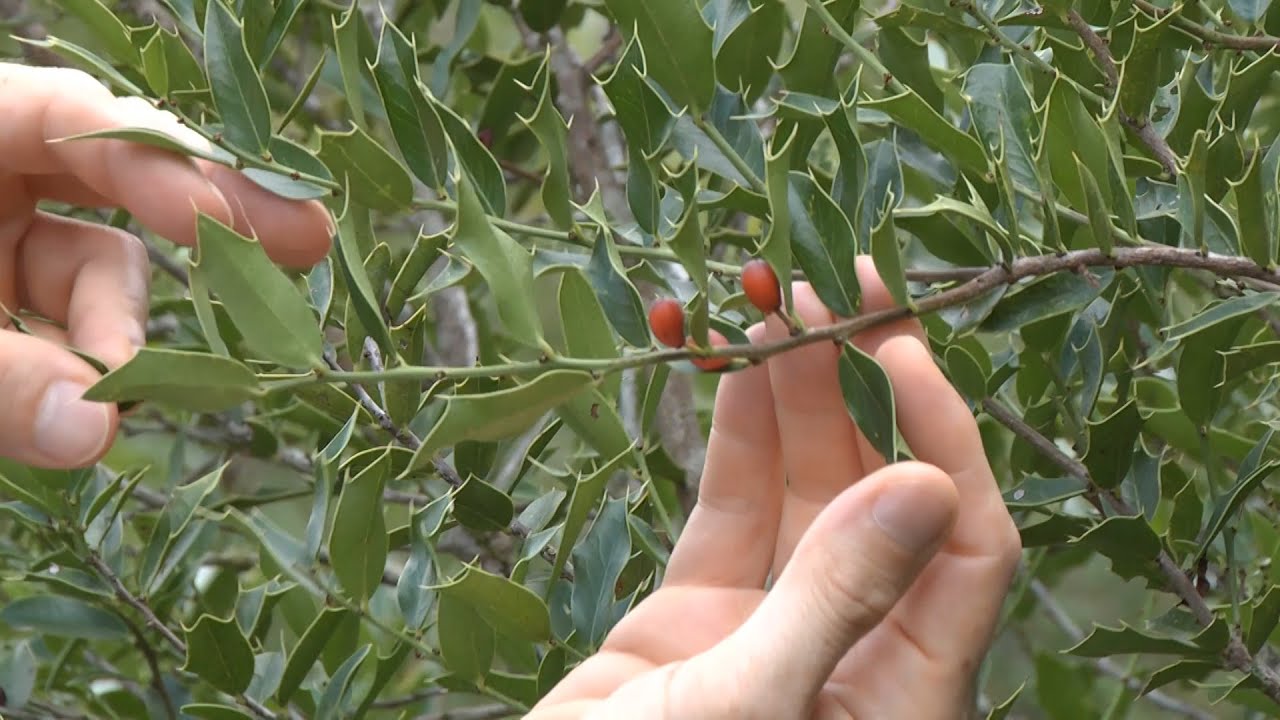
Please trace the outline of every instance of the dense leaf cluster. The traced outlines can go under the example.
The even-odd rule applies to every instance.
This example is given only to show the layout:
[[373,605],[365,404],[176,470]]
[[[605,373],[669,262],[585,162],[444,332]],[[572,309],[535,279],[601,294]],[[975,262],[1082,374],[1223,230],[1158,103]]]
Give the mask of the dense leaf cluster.
[[[600,643],[614,623],[657,585],[689,504],[698,460],[668,404],[706,423],[714,379],[688,361],[709,354],[734,358],[730,371],[804,343],[840,341],[873,324],[918,313],[940,363],[977,414],[1027,551],[983,685],[984,712],[1058,718],[1274,715],[1280,700],[1280,674],[1270,642],[1280,616],[1280,538],[1274,492],[1280,317],[1277,313],[1280,21],[1264,0],[1178,4],[1052,0],[909,0],[881,5],[850,0],[439,0],[356,4],[319,0],[73,0],[29,7],[13,20],[21,40],[7,51],[69,63],[177,115],[190,137],[140,127],[102,133],[239,168],[277,194],[325,201],[336,220],[332,255],[300,278],[276,269],[256,240],[202,217],[197,249],[159,252],[150,347],[92,389],[94,400],[140,405],[108,460],[85,472],[48,472],[0,461],[1,687],[13,717],[389,718],[479,704],[482,717],[518,716]],[[738,281],[749,257],[809,283],[843,322],[769,345],[748,346],[744,329],[759,318]],[[885,458],[911,455],[894,428],[893,393],[877,361],[846,343],[839,377],[851,414]],[[661,350],[646,325],[647,302],[660,293],[685,305],[690,344]],[[861,316],[855,256],[871,255],[900,309]],[[1058,598],[1081,584],[1125,601],[1075,604]],[[1077,628],[1062,603],[1101,622],[1091,633]],[[732,345],[710,350],[713,328]]]

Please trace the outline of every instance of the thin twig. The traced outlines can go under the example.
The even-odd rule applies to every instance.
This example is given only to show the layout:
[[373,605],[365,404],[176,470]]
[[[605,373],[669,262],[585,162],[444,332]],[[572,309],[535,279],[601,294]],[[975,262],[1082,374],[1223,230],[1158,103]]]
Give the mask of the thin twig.
[[[1210,45],[1235,50],[1250,50],[1263,52],[1280,47],[1280,37],[1262,34],[1263,35],[1246,36],[1220,32],[1203,26],[1179,14],[1173,21],[1174,25]],[[1161,18],[1170,11],[1156,6],[1147,0],[1135,0],[1135,5],[1145,13],[1157,19]]]
[[[1119,89],[1120,75],[1107,41],[1100,37],[1076,10],[1069,10],[1066,15],[1067,22],[1090,50],[1106,77],[1109,96],[1113,95]],[[1132,117],[1121,108],[1120,112],[1121,120],[1155,156],[1169,177],[1175,177],[1178,173],[1178,159],[1166,140],[1159,133],[1147,117]]]
[[1098,248],[1020,258],[1007,265],[991,267],[964,284],[917,299],[913,308],[897,307],[865,314],[807,331],[803,334],[766,343],[728,345],[707,350],[671,349],[632,354],[612,359],[558,357],[471,367],[408,366],[387,369],[383,372],[343,371],[318,372],[273,383],[273,388],[279,390],[319,383],[354,383],[531,375],[553,369],[569,369],[600,373],[606,373],[700,357],[736,358],[757,363],[784,352],[818,342],[842,342],[867,329],[907,317],[924,315],[977,300],[999,287],[1032,278],[1066,271],[1081,272],[1090,267],[1124,268],[1150,266],[1173,267],[1208,271],[1224,277],[1245,277],[1275,283],[1280,282],[1280,273],[1260,266],[1250,259],[1154,244],[1135,247],[1117,247],[1109,254]]

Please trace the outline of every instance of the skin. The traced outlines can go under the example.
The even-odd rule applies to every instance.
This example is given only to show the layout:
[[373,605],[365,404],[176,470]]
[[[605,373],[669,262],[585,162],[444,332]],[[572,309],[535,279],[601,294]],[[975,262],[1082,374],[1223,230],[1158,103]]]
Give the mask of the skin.
[[146,250],[137,237],[108,227],[72,220],[39,211],[36,203],[48,199],[90,208],[125,208],[150,232],[182,245],[194,246],[197,211],[210,215],[244,233],[256,233],[271,258],[289,267],[307,268],[326,256],[331,237],[329,213],[318,203],[286,200],[263,189],[238,172],[149,147],[114,140],[54,141],[73,135],[110,128],[148,126],[183,134],[173,117],[140,102],[115,98],[101,83],[78,71],[0,63],[0,97],[5,99],[5,112],[0,113],[0,300],[9,311],[29,310],[53,321],[33,325],[37,337],[14,333],[5,315],[0,333],[0,393],[6,412],[0,414],[0,455],[33,466],[59,469],[89,465],[103,457],[120,423],[113,406],[81,401],[78,396],[100,378],[96,370],[59,345],[72,345],[116,368],[129,360],[145,340],[150,272]]
[[[1001,499],[971,412],[932,361],[919,323],[907,320],[868,331],[854,341],[886,367],[896,396],[899,427],[918,461],[886,466],[848,416],[837,379],[838,348],[822,342],[778,356],[763,365],[724,377],[718,392],[707,460],[696,506],[676,546],[661,587],[614,628],[601,651],[578,666],[529,714],[530,720],[631,719],[681,720],[823,718],[942,720],[967,717],[972,713],[974,676],[987,648],[1021,550],[1017,531]],[[893,304],[868,258],[859,258],[857,271],[868,312]],[[834,322],[808,285],[794,285],[796,312],[808,327]],[[772,319],[749,332],[754,342],[788,335],[780,321]],[[879,522],[894,515],[879,512],[881,499],[907,510],[905,523]]]
[[[699,499],[673,554],[662,587],[616,625],[601,651],[576,668],[530,713],[533,720],[614,719],[959,718],[970,713],[974,674],[987,647],[1020,550],[1016,529],[1005,510],[970,411],[933,363],[918,323],[908,320],[865,332],[854,341],[884,364],[895,390],[900,430],[919,461],[886,466],[849,418],[837,381],[838,348],[819,342],[722,379]],[[37,467],[64,468],[93,464],[104,454],[119,425],[113,406],[80,401],[79,393],[99,379],[94,369],[60,346],[71,344],[118,368],[144,340],[150,270],[142,243],[128,233],[39,212],[37,202],[52,199],[92,208],[125,207],[148,231],[182,245],[194,246],[197,210],[259,238],[270,257],[286,266],[305,268],[325,257],[333,232],[322,205],[279,198],[236,172],[148,147],[111,140],[55,142],[61,138],[102,129],[143,125],[184,135],[171,117],[144,104],[117,99],[83,72],[0,64],[0,96],[10,102],[0,117],[0,300],[9,310],[27,309],[50,319],[33,338],[0,326],[0,455]],[[834,321],[807,285],[797,284],[794,311],[808,327]],[[856,265],[868,311],[892,303],[868,258]],[[753,341],[786,337],[787,329],[774,318],[749,330]]]

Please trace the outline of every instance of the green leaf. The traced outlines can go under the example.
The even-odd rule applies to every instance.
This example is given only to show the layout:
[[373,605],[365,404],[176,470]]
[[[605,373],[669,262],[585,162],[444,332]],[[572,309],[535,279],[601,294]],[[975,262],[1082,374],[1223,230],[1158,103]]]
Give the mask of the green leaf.
[[1273,461],[1264,464],[1247,475],[1239,477],[1236,482],[1215,504],[1204,532],[1199,542],[1195,557],[1200,557],[1248,497],[1253,492],[1280,466],[1280,462]]
[[454,228],[453,243],[475,266],[484,278],[493,294],[505,331],[522,344],[536,348],[544,347],[541,322],[534,299],[532,256],[506,233],[491,223],[469,178],[464,173],[456,179],[459,196],[458,217]]
[[1065,652],[1078,657],[1088,657],[1093,658],[1129,654],[1176,655],[1189,658],[1206,655],[1204,651],[1193,643],[1173,637],[1164,637],[1145,633],[1123,623],[1118,629],[1097,625],[1087,637]]
[[1132,463],[1134,451],[1143,423],[1136,401],[1130,401],[1099,422],[1089,424],[1089,447],[1083,461],[1088,468],[1093,482],[1103,488],[1116,488],[1123,481]]
[[974,173],[981,178],[989,173],[991,163],[979,142],[942,116],[910,87],[905,92],[888,97],[860,102],[860,107],[885,113],[890,118],[915,132],[925,143],[942,153],[962,170]]
[[597,648],[614,623],[615,586],[631,555],[630,533],[627,524],[627,501],[623,499],[608,500],[585,538],[573,550],[575,577],[571,598],[571,609],[577,638],[589,648]]
[[444,593],[440,598],[437,623],[440,649],[445,666],[459,677],[479,684],[492,665],[496,642],[494,630],[464,597]]
[[[597,297],[586,277],[580,270],[572,269],[563,273],[558,292],[558,302],[567,351],[570,356],[577,358],[607,359],[619,357],[619,353],[611,327]],[[614,373],[602,381],[602,389],[608,397],[616,397],[622,377]]]
[[318,712],[315,720],[338,720],[345,717],[342,709],[344,704],[343,699],[347,694],[355,675],[366,659],[372,647],[371,645],[363,645],[356,652],[346,659],[332,675],[327,683],[318,703]]
[[1280,298],[1280,294],[1273,292],[1252,293],[1215,302],[1191,318],[1181,323],[1164,328],[1161,333],[1166,343],[1172,343],[1185,340],[1228,320],[1252,313],[1276,303]]
[[602,231],[597,234],[590,259],[585,268],[586,275],[610,323],[622,339],[634,347],[649,347],[651,342],[644,305],[638,291],[623,271],[617,252],[607,231]]
[[333,572],[342,588],[355,600],[363,601],[369,598],[381,583],[388,552],[387,534],[382,509],[382,493],[391,468],[389,452],[383,452],[377,459],[344,483],[333,522],[333,528],[329,541],[329,550]]
[[1253,25],[1266,16],[1271,0],[1229,0],[1228,3],[1232,11],[1240,20],[1249,25]]
[[521,14],[529,28],[538,33],[544,33],[555,27],[568,4],[568,0],[542,0],[538,2],[522,2],[519,7]]
[[466,441],[492,441],[512,436],[526,429],[547,412],[571,398],[594,382],[589,373],[567,370],[552,370],[522,385],[488,393],[450,396],[442,399],[444,409],[439,419],[414,455],[410,470],[425,466],[434,452]]
[[1089,168],[1076,157],[1077,171],[1082,185],[1085,198],[1085,204],[1092,232],[1094,243],[1106,256],[1110,256],[1113,248],[1113,232],[1110,216],[1107,210],[1106,202],[1103,198],[1097,182]]
[[272,263],[259,242],[243,236],[209,216],[201,214],[197,222],[198,258],[192,272],[201,274],[205,285],[217,294],[232,321],[252,351],[263,358],[288,367],[315,367],[321,364],[321,334],[307,300],[289,278]]
[[548,164],[541,191],[543,204],[556,226],[569,231],[573,226],[572,197],[566,143],[568,129],[564,119],[556,108],[551,93],[551,50],[548,46],[541,70],[535,80],[531,91],[538,100],[536,109],[530,118],[519,118],[534,134],[546,152]]
[[1010,713],[1026,686],[1025,682],[1017,688],[1009,698],[997,705],[993,706],[987,716],[987,720],[1004,720]]
[[234,156],[224,150],[215,146],[208,148],[187,142],[173,135],[150,128],[139,127],[133,128],[127,127],[97,130],[53,139],[48,142],[57,143],[90,140],[121,140],[157,148],[185,156],[198,158],[225,165],[234,163]]
[[1198,660],[1181,660],[1164,667],[1153,673],[1141,690],[1140,695],[1144,695],[1159,688],[1174,682],[1185,680],[1201,681],[1211,673],[1218,670],[1219,666],[1217,662]]
[[448,511],[452,506],[452,497],[447,495],[432,502],[410,521],[410,551],[396,588],[397,605],[407,627],[413,631],[422,627],[436,599],[436,592],[430,588],[436,584],[437,569],[434,552],[428,542],[438,529]]
[[[431,97],[431,101],[445,128],[455,152],[455,156],[464,174],[469,177],[487,213],[500,217],[505,215],[507,201],[504,174],[493,155],[478,139],[468,124],[448,106]],[[458,188],[458,201],[462,202],[462,190]]]
[[1264,158],[1260,148],[1255,144],[1247,170],[1240,180],[1231,182],[1237,206],[1241,249],[1244,254],[1265,269],[1273,266],[1275,257],[1274,226],[1275,208],[1277,204],[1273,189],[1268,188],[1263,177]]
[[370,58],[364,57],[366,48],[362,47],[362,39],[372,34],[358,6],[351,6],[346,13],[334,13],[331,18],[334,50],[345,96],[344,98],[350,110],[351,117],[357,127],[362,126],[367,120],[364,102],[364,78],[363,71]]
[[99,0],[65,0],[59,3],[60,7],[76,15],[93,33],[94,40],[110,54],[119,63],[130,66],[138,64],[140,57],[132,41],[130,29],[106,6]]
[[500,490],[475,475],[471,475],[455,493],[454,502],[454,514],[460,524],[466,527],[484,532],[501,532],[506,531],[514,516],[514,505],[511,498]]
[[[769,206],[769,228],[758,251],[760,256],[767,262],[779,278],[788,278],[792,276],[793,261],[789,191],[789,172],[791,154],[798,127],[793,125],[787,130],[781,130],[774,135],[765,156],[765,181],[768,192]],[[792,306],[792,283],[782,282],[784,308]]]
[[[558,578],[573,550],[590,513],[598,508],[604,495],[608,481],[620,468],[631,452],[629,447],[625,451],[614,457],[585,477],[579,478],[573,487],[569,505],[565,518],[561,539],[551,577]],[[548,593],[553,588],[548,586]]]
[[254,657],[248,641],[233,618],[221,619],[203,614],[191,628],[184,628],[187,647],[186,660],[182,671],[193,673],[217,689],[232,695],[237,695],[247,689],[253,677]]
[[791,225],[791,243],[795,258],[820,299],[836,316],[848,318],[856,315],[860,302],[860,291],[855,274],[848,269],[854,267],[858,247],[849,220],[828,194],[807,174],[792,172],[790,176],[790,189],[788,197]]
[[1162,549],[1160,540],[1142,516],[1127,517],[1113,516],[1094,526],[1086,532],[1073,540],[1072,544],[1105,557],[1111,561],[1113,573],[1125,580],[1141,577],[1154,587],[1162,587],[1165,580],[1160,574],[1156,560]]
[[1072,477],[1042,478],[1033,476],[1028,478],[1018,486],[1004,493],[1003,498],[1007,506],[1012,509],[1035,508],[1064,501],[1086,493],[1090,486],[1085,481]]
[[253,720],[252,716],[232,706],[203,703],[185,705],[181,707],[182,714],[205,720]]
[[275,697],[280,704],[287,704],[291,699],[318,659],[325,646],[340,625],[351,616],[351,611],[343,607],[326,607],[314,618],[291,651]]
[[881,212],[879,222],[872,228],[870,238],[871,253],[877,273],[884,282],[895,302],[902,307],[914,308],[915,303],[910,294],[907,284],[901,247],[892,213],[888,209],[896,203],[891,191],[885,202],[886,208]]
[[533,591],[504,577],[489,573],[475,566],[468,566],[457,580],[437,588],[440,595],[442,610],[445,599],[461,601],[467,605],[494,630],[505,637],[528,642],[545,642],[551,638],[550,618],[547,606]]
[[[670,248],[689,275],[690,279],[700,291],[706,292],[708,283],[707,256],[707,246],[701,220],[701,214],[695,203],[686,206],[682,217],[670,235],[662,238],[664,244]],[[689,164],[688,168],[693,169],[695,165]],[[700,336],[694,334],[695,340]]]
[[271,106],[255,65],[247,50],[242,26],[233,13],[221,2],[208,2],[204,30],[204,55],[207,65],[209,84],[215,105],[223,123],[225,138],[232,144],[249,151],[260,153],[268,151],[272,135]]
[[[819,95],[828,95],[836,81],[835,66],[844,48],[830,33],[821,19],[806,7],[801,29],[790,56],[777,64],[789,91]],[[850,32],[854,30],[854,21],[860,7],[860,0],[831,0],[823,4],[843,29]]]
[[1113,270],[1095,268],[1082,275],[1071,273],[1059,273],[1023,286],[1016,291],[1005,295],[981,324],[981,331],[995,333],[1008,332],[1040,320],[1076,311],[1092,302],[1109,284],[1114,275]]
[[93,640],[123,640],[128,637],[128,631],[123,621],[114,613],[66,596],[51,596],[31,595],[13,601],[0,610],[0,622],[15,630],[26,630],[53,637]]
[[4,688],[5,698],[5,708],[22,709],[29,701],[34,690],[37,676],[37,660],[32,650],[30,641],[23,641],[14,645],[11,652],[6,652],[0,659],[0,688]]
[[875,359],[852,344],[845,343],[839,366],[839,379],[846,406],[852,418],[872,446],[889,464],[898,460],[895,405],[893,391],[887,374]]
[[144,347],[126,364],[110,372],[86,392],[85,399],[98,402],[126,403],[148,401],[172,408],[197,412],[221,412],[259,396],[258,379],[250,369],[238,361],[213,355],[158,348]]
[[345,186],[354,201],[370,209],[393,212],[407,208],[413,202],[413,183],[408,170],[382,146],[357,125],[347,132],[320,131],[321,144],[318,156],[336,179]]
[[1248,628],[1246,645],[1250,652],[1255,653],[1265,646],[1280,620],[1280,586],[1273,585],[1266,592],[1264,596],[1254,603]]
[[1016,184],[1033,189],[1038,188],[1038,177],[1031,138],[1039,135],[1039,123],[1030,98],[1017,69],[1011,64],[980,63],[969,68],[965,76],[964,92],[973,117],[973,123],[984,146],[992,154],[1003,145],[1005,160],[1012,178]]
[[718,21],[714,28],[716,40],[715,65],[717,81],[723,86],[741,94],[750,102],[764,93],[773,74],[772,62],[778,55],[787,18],[784,4],[779,0],[717,0],[717,5],[724,8],[719,17],[730,15],[742,18],[738,23],[726,22],[724,30]]
[[449,149],[448,140],[441,120],[424,95],[420,85],[416,43],[408,38],[390,22],[384,26],[377,62],[372,69],[391,129],[405,162],[416,177],[429,187],[438,190],[443,189],[448,171]]
[[1120,63],[1120,81],[1117,95],[1120,111],[1140,122],[1146,122],[1150,117],[1151,105],[1163,77],[1172,72],[1172,48],[1162,37],[1168,29],[1181,15],[1181,8],[1175,8],[1148,24],[1142,24],[1148,15],[1136,13],[1135,31],[1131,49]]
[[386,357],[396,357],[398,347],[392,337],[385,318],[378,302],[378,296],[358,247],[358,228],[367,223],[367,212],[364,208],[348,206],[338,222],[338,234],[335,248],[339,266],[347,290],[350,307],[354,311],[362,329],[374,338]]
[[634,35],[645,50],[648,75],[669,94],[674,101],[700,114],[709,108],[715,91],[715,67],[712,54],[713,32],[705,23],[694,0],[651,0],[644,2],[629,0],[605,0],[605,4],[620,29],[629,36]]

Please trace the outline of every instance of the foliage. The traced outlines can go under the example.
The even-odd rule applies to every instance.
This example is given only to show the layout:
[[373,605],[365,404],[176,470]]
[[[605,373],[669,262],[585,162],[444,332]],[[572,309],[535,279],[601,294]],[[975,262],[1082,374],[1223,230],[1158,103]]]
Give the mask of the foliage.
[[[1280,114],[1274,101],[1280,25],[1267,0],[1164,5],[1134,2],[759,0],[439,0],[347,7],[331,0],[79,0],[32,6],[13,20],[19,36],[42,25],[52,32],[7,49],[84,68],[123,94],[141,96],[173,112],[211,145],[203,149],[142,128],[114,135],[243,169],[254,181],[288,197],[323,199],[337,220],[333,254],[301,277],[276,269],[257,243],[205,217],[197,251],[169,250],[154,285],[151,347],[92,391],[102,402],[141,403],[108,460],[85,472],[47,472],[0,462],[3,589],[0,684],[13,717],[268,717],[386,718],[476,704],[516,716],[599,644],[617,618],[657,586],[695,485],[668,402],[695,413],[705,428],[716,377],[688,362],[705,355],[734,358],[728,372],[801,343],[827,342],[911,312],[922,316],[939,363],[973,405],[1028,551],[981,687],[993,717],[1273,716],[1280,694],[1272,640],[1280,613],[1280,546],[1273,480],[1280,343],[1276,301]],[[783,277],[806,278],[843,321],[773,345],[748,346],[742,329],[760,318],[741,290],[740,267],[761,256]],[[911,453],[893,431],[893,396],[876,361],[848,345],[839,378],[852,414],[886,456]],[[645,308],[656,295],[676,296],[689,314],[690,346],[660,350],[649,333]],[[863,316],[852,258],[871,254],[901,309]],[[1081,584],[1138,603],[1074,603]],[[1081,632],[1066,610],[1088,612],[1100,626]],[[732,344],[708,350],[712,329]]]

